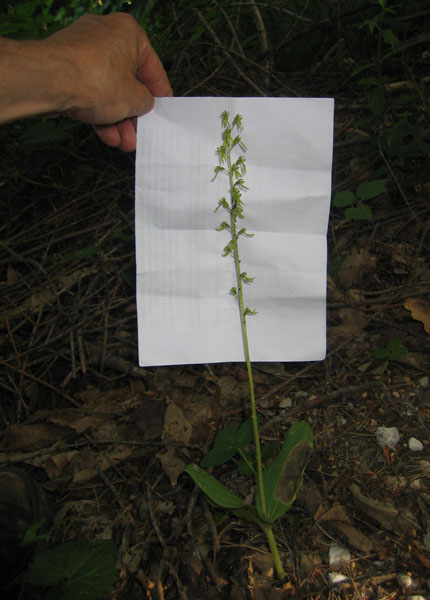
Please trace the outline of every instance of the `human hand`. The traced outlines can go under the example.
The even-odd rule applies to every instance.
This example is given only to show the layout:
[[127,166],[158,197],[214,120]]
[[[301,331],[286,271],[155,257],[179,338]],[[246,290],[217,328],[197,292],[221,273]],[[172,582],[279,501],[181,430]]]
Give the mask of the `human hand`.
[[139,26],[133,17],[125,13],[115,13],[107,16],[86,15],[68,27],[46,38],[43,43],[55,53],[60,51],[64,60],[74,67],[74,81],[69,83],[72,88],[72,98],[64,113],[77,120],[93,125],[97,134],[107,145],[127,151],[133,151],[136,147],[136,117],[150,111],[154,104],[154,96],[160,97],[173,95],[166,73],[146,34]]

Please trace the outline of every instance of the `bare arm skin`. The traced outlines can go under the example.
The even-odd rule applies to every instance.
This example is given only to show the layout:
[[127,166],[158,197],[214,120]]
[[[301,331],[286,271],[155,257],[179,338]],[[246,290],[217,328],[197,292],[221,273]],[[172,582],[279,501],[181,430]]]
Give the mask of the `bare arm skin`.
[[130,152],[136,148],[136,117],[152,110],[154,97],[171,96],[172,92],[166,73],[146,34],[132,17],[122,12],[104,16],[86,15],[68,27],[41,41],[15,41],[8,39],[0,39],[0,123],[30,116],[41,115],[66,114],[79,121],[93,125],[98,135],[106,144]]

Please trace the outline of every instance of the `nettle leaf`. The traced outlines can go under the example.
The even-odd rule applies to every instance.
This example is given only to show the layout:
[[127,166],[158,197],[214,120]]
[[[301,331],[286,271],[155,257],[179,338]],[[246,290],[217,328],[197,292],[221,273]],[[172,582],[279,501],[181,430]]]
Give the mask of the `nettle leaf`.
[[408,352],[408,348],[404,345],[401,339],[397,337],[394,337],[389,340],[384,348],[379,348],[374,350],[372,354],[375,358],[380,359],[398,360],[402,356]]
[[387,179],[380,179],[372,181],[366,181],[360,184],[356,192],[357,197],[363,200],[368,200],[373,198],[382,194],[386,191],[386,187]]
[[347,206],[351,206],[355,203],[356,199],[354,195],[351,191],[341,191],[336,194],[333,199],[332,203],[334,207],[339,208],[343,208]]
[[372,220],[372,212],[370,207],[362,203],[360,206],[347,208],[345,211],[345,218],[356,221],[368,221]]
[[260,517],[268,523],[273,523],[289,509],[294,501],[302,482],[303,474],[310,457],[313,446],[313,434],[309,425],[304,422],[299,422],[292,425],[287,432],[281,451],[272,463],[263,473],[263,480],[266,508],[266,515],[263,514],[259,497],[257,495],[257,511]]
[[113,587],[119,575],[115,566],[116,558],[116,547],[111,541],[101,540],[84,542],[70,542],[47,551],[38,557],[29,566],[29,581],[32,585],[47,587],[63,584],[64,588],[64,593],[60,600],[95,600],[104,597]]

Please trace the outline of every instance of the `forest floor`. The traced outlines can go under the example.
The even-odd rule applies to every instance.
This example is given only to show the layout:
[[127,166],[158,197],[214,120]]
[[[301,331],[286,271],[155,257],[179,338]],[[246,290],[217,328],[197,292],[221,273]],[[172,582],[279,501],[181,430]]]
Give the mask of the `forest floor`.
[[[20,146],[21,130],[13,130],[9,143],[8,183],[4,185],[1,209],[3,227],[0,284],[3,319],[0,330],[1,359],[0,466],[21,466],[43,486],[50,505],[54,527],[49,546],[71,540],[111,538],[119,549],[120,576],[112,600],[234,599],[274,600],[291,598],[328,599],[401,599],[416,595],[430,598],[430,181],[421,177],[402,194],[394,181],[372,206],[373,219],[357,222],[345,218],[343,209],[332,209],[328,233],[329,265],[327,308],[327,356],[324,361],[298,364],[270,363],[253,365],[263,442],[281,443],[288,425],[302,419],[312,426],[316,443],[296,503],[274,530],[288,578],[282,586],[277,582],[264,536],[256,527],[210,507],[183,469],[191,462],[199,463],[223,425],[249,418],[246,368],[241,363],[174,367],[138,368],[134,274],[134,159],[104,148],[87,129],[79,127],[66,136],[67,143],[53,140],[46,154],[33,145]],[[348,102],[338,89],[336,102],[333,190],[355,189],[360,182],[374,178],[372,160],[357,161],[369,145],[369,134],[352,124],[365,109],[367,97]],[[217,476],[240,494],[251,492],[229,462],[217,470]],[[398,428],[399,442],[391,447],[377,440],[378,427]],[[203,95],[233,92],[209,82],[194,92]],[[338,545],[350,552],[342,564],[334,564],[329,551]],[[421,450],[410,446],[411,437],[422,442]],[[37,591],[27,588],[25,597],[38,598]],[[298,95],[317,92],[297,86]],[[319,95],[331,95],[328,83]]]

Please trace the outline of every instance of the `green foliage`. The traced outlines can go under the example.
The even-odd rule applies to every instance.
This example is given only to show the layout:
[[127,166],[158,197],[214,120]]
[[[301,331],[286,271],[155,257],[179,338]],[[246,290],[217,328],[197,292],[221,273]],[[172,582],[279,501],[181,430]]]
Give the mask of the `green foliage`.
[[265,521],[272,524],[290,508],[294,501],[301,485],[304,471],[310,458],[313,446],[313,437],[312,430],[306,422],[300,422],[292,425],[287,432],[283,445],[277,457],[263,473],[264,494],[266,501],[265,515],[257,495],[257,511],[260,517]]
[[[313,445],[313,435],[311,429],[307,423],[301,422],[293,424],[287,432],[283,445],[278,455],[263,472],[264,494],[266,506],[264,512],[261,502],[261,498],[257,494],[256,507],[249,505],[215,478],[197,465],[189,465],[186,471],[207,496],[214,506],[228,510],[240,517],[258,524],[264,529],[268,525],[272,525],[292,506],[302,482],[303,472],[309,460]],[[201,464],[208,466],[223,464],[233,456],[232,449],[232,428],[228,426],[218,434],[212,450],[206,455]],[[220,440],[226,440],[226,460],[221,462],[222,456],[220,445]],[[250,421],[246,421],[242,426],[246,432],[242,439],[249,438],[248,425]],[[237,433],[239,429],[237,424],[233,424]],[[234,438],[238,441],[239,435]],[[209,457],[208,461],[204,460]]]
[[200,464],[203,468],[221,465],[225,463],[233,457],[238,452],[251,442],[253,437],[252,420],[249,419],[240,425],[237,423],[232,423],[228,425],[223,429],[217,433],[213,447],[210,452],[206,454]]
[[356,191],[355,195],[350,191],[342,191],[337,193],[333,199],[333,205],[337,208],[343,208],[347,207],[344,212],[345,218],[355,221],[370,221],[372,218],[372,209],[363,201],[372,199],[385,193],[387,180],[385,179],[370,181],[366,181],[359,185]]
[[381,359],[387,359],[391,361],[396,361],[402,356],[408,353],[408,349],[398,337],[392,337],[387,343],[385,347],[375,349],[372,354],[373,354],[374,358]]
[[[222,133],[222,143],[217,149],[220,164],[215,167],[213,180],[220,174],[228,178],[228,193],[230,201],[222,196],[215,210],[223,209],[228,213],[229,221],[222,221],[216,230],[230,233],[230,240],[224,247],[222,255],[233,257],[236,274],[236,284],[229,292],[239,304],[244,351],[250,390],[251,418],[241,424],[231,423],[217,434],[213,447],[202,460],[200,467],[191,463],[186,470],[214,507],[229,511],[241,518],[259,525],[266,534],[277,574],[281,582],[286,578],[272,530],[274,523],[291,507],[302,482],[303,472],[308,462],[313,446],[313,434],[307,423],[295,423],[287,432],[284,443],[278,455],[274,445],[261,448],[259,434],[259,419],[257,415],[252,372],[249,352],[246,317],[257,312],[244,305],[243,285],[252,283],[253,278],[241,269],[238,241],[241,236],[252,237],[244,227],[238,228],[238,219],[244,219],[244,204],[242,200],[242,192],[247,189],[243,177],[247,173],[244,155],[233,156],[233,149],[246,151],[246,147],[239,133],[243,130],[242,116],[236,115],[231,122],[228,111],[221,113]],[[219,466],[232,459],[237,453],[240,457],[238,468],[240,475],[255,475],[257,484],[256,506],[250,505],[202,468]],[[255,446],[253,450],[246,449],[253,437]],[[263,463],[271,459],[271,463],[263,472]]]
[[96,600],[104,597],[113,588],[118,576],[115,561],[116,548],[113,542],[102,540],[83,542],[70,542],[47,551],[35,559],[29,567],[29,582],[33,585],[39,587],[47,587],[54,588],[49,592],[50,598],[58,600]]

